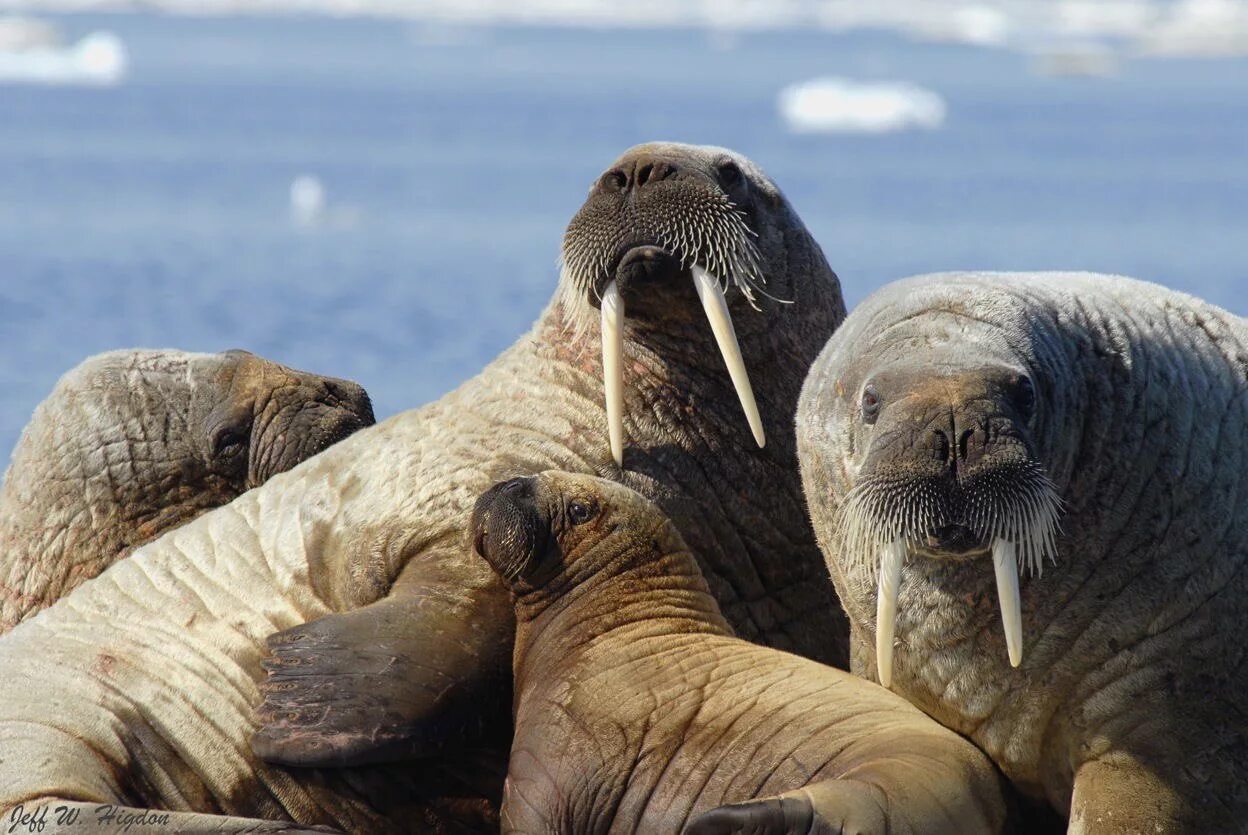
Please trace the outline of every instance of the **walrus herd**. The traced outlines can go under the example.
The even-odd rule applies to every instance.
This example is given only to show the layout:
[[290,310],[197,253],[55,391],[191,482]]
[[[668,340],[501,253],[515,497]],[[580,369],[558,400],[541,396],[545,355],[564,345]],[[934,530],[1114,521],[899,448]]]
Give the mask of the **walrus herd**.
[[0,804],[5,832],[96,832],[935,833],[1192,833],[1248,831],[1248,665],[1239,633],[1248,605],[1248,322],[1191,297],[1123,277],[1061,273],[924,275],[883,287],[847,316],[837,277],[784,194],[754,162],[723,148],[654,143],[629,149],[597,178],[564,235],[559,285],[530,332],[442,400],[377,424],[360,386],[290,370],[240,351],[217,355],[129,351],[95,357],[65,377],[23,434],[0,495],[0,631],[0,732]]

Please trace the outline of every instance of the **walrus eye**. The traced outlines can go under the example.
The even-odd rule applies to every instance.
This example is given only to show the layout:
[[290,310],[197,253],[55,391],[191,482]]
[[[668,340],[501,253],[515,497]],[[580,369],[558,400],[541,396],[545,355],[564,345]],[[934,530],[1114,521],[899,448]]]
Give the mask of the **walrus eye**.
[[1030,378],[1025,375],[1020,375],[1017,384],[1017,390],[1015,396],[1016,407],[1023,420],[1029,420],[1033,416],[1036,404],[1036,397],[1034,385]]
[[590,520],[595,515],[595,509],[592,503],[573,501],[568,506],[567,510],[569,517],[574,525],[580,525]]
[[229,457],[235,455],[244,448],[247,438],[242,430],[235,428],[227,428],[217,434],[213,441],[213,457]]
[[861,400],[862,415],[864,422],[870,425],[875,423],[878,416],[880,405],[880,398],[877,390],[871,383],[864,388]]

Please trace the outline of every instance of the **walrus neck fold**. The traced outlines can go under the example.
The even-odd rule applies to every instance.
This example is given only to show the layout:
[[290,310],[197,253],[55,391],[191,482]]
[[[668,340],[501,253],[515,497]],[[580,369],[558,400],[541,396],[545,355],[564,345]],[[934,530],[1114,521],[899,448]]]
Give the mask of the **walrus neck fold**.
[[701,634],[733,635],[733,631],[724,618],[695,561],[687,551],[675,551],[658,556],[624,553],[580,576],[573,570],[540,589],[516,597],[517,630],[517,657],[574,652],[603,640],[632,642],[660,635]]

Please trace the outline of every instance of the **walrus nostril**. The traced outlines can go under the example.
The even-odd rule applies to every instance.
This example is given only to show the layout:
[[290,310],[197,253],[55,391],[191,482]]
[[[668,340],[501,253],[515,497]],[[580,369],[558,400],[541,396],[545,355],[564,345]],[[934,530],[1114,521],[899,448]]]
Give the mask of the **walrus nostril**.
[[501,492],[514,496],[518,496],[527,493],[526,489],[528,480],[524,478],[514,478],[504,483],[500,488]]
[[627,184],[626,189],[630,184],[632,188],[639,189],[649,184],[662,181],[670,178],[677,174],[679,170],[677,166],[664,160],[642,159],[637,162],[631,183]]
[[605,192],[614,193],[624,190],[629,185],[629,178],[623,170],[618,168],[607,171],[603,174],[599,180],[598,184],[600,189]]

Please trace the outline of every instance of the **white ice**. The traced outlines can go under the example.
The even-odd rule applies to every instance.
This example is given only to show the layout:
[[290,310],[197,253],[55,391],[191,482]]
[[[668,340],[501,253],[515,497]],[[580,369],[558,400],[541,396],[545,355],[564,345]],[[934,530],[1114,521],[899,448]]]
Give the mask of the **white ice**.
[[92,85],[97,86],[112,86],[121,82],[126,75],[128,60],[125,46],[117,36],[108,32],[93,32],[71,46],[61,46],[43,40],[29,44],[18,45],[10,44],[14,48],[0,49],[0,84]]
[[840,78],[820,78],[792,85],[781,91],[778,101],[779,113],[791,131],[802,133],[885,133],[913,129],[935,129],[942,125],[946,117],[946,104],[939,94],[910,83],[900,82],[858,82]]

